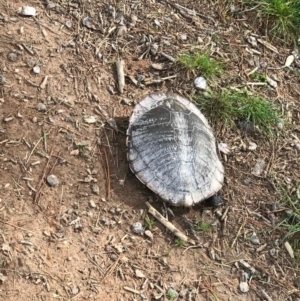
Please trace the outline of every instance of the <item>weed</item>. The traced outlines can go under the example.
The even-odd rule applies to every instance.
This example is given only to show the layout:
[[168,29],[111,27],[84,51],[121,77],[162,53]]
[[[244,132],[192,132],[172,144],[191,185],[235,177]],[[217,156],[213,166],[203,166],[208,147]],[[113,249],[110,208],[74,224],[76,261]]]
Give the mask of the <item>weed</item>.
[[218,93],[209,92],[204,95],[197,95],[193,97],[201,110],[207,114],[210,118],[216,122],[222,122],[226,124],[232,124],[236,121],[251,122],[261,130],[264,134],[273,134],[272,127],[274,127],[279,120],[278,112],[277,111],[273,104],[258,96],[254,96],[247,93],[247,91],[225,90],[225,91]]
[[268,83],[267,82],[267,78],[265,74],[257,73],[256,72],[251,74],[250,73],[250,78],[253,80],[260,82]]
[[200,231],[207,232],[211,229],[211,226],[208,224],[204,223],[200,221],[196,224],[196,230]]
[[300,0],[243,0],[244,3],[251,5],[254,9],[258,11],[257,17],[265,22],[270,34],[273,36],[277,36],[282,37],[287,41],[292,40],[297,41],[300,35]]
[[178,238],[179,239],[175,239],[175,245],[179,247],[185,246],[185,242]]
[[78,145],[80,144],[76,145],[77,150],[78,148],[79,154],[80,156],[84,156],[86,152],[86,149],[84,145]]
[[167,299],[173,301],[171,300],[175,300],[178,296],[178,293],[174,290],[173,289],[169,289],[167,293],[166,292],[166,297]]
[[153,230],[155,223],[154,221],[150,219],[148,215],[146,215],[144,220],[145,222],[145,228],[151,231],[152,230]]
[[284,218],[282,222],[278,225],[278,228],[284,229],[285,233],[285,234],[282,239],[284,241],[289,241],[293,249],[293,250],[297,250],[300,251],[300,215],[297,214],[293,212],[288,217]]
[[184,54],[178,57],[178,60],[179,64],[189,70],[195,70],[200,72],[203,77],[210,78],[220,75],[224,69],[225,65],[211,58],[210,57],[208,53],[202,54],[198,52],[196,53],[191,52],[193,53],[188,54]]
[[291,195],[288,192],[279,181],[275,179],[277,186],[279,187],[285,198],[285,202],[281,205],[291,209],[286,210],[286,217],[278,224],[276,228],[284,229],[285,233],[283,241],[289,240],[294,250],[300,250],[300,205],[299,207],[300,199],[300,184],[297,184],[296,187],[297,188],[295,193]]

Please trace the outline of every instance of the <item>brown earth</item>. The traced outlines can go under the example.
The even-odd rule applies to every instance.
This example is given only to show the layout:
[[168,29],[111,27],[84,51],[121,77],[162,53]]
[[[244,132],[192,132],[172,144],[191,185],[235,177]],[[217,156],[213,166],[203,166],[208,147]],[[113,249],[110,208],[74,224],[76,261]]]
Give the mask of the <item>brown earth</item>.
[[[294,259],[289,255],[283,241],[284,233],[278,226],[287,207],[280,182],[288,194],[294,198],[299,180],[299,154],[294,146],[299,140],[299,74],[280,69],[291,50],[279,40],[273,41],[278,53],[260,44],[256,47],[261,54],[250,53],[251,46],[245,41],[244,30],[256,31],[255,24],[239,11],[230,14],[232,7],[204,1],[200,4],[182,0],[180,4],[200,13],[194,16],[178,9],[169,1],[127,1],[117,3],[109,0],[105,4],[98,1],[30,1],[25,4],[35,7],[38,13],[35,17],[21,17],[17,11],[25,2],[0,0],[0,74],[3,80],[0,89],[0,300],[167,300],[170,296],[170,287],[180,293],[179,300],[299,300],[299,249],[294,248]],[[152,91],[173,91],[190,97],[197,92],[192,85],[195,74],[187,72],[168,60],[162,53],[175,57],[191,49],[209,51],[214,58],[227,62],[226,72],[216,84],[223,86],[241,87],[250,80],[248,74],[259,60],[267,63],[266,73],[277,80],[278,88],[253,86],[248,86],[280,106],[286,125],[283,130],[277,130],[277,138],[271,142],[259,133],[249,135],[236,128],[213,123],[218,142],[227,142],[232,152],[228,157],[221,154],[227,176],[221,193],[226,204],[217,210],[201,205],[190,208],[172,208],[174,216],[168,211],[169,221],[197,242],[195,246],[183,245],[157,221],[147,213],[146,201],[150,201],[158,211],[164,210],[163,203],[130,173],[126,159],[126,129],[133,104]],[[126,85],[123,94],[119,93],[114,61],[121,57],[125,60]],[[153,241],[148,236],[134,234],[130,226],[139,221],[152,232]],[[139,75],[145,76],[145,82],[175,75],[178,77],[143,86],[130,80]],[[251,173],[259,157],[266,161],[266,168],[259,178]],[[249,292],[241,293],[239,285],[244,272],[252,277],[248,280]],[[49,174],[57,175],[59,186],[50,187],[45,180]],[[191,231],[191,226],[201,223],[211,227],[208,231]],[[152,69],[152,63],[168,64],[166,71]],[[158,50],[147,53],[139,60],[142,54],[153,44],[157,44]],[[118,131],[114,130],[107,122],[111,118],[117,121]],[[250,140],[259,146],[254,152],[248,150]],[[250,239],[255,231],[260,241],[257,246]],[[82,19],[90,16],[89,27],[83,26]],[[131,13],[138,17],[136,24],[131,26]],[[39,65],[42,71],[35,75],[31,69]],[[39,102],[46,106],[44,111],[36,110]],[[96,116],[96,122],[89,123],[89,116]],[[118,23],[122,17],[127,30]],[[242,263],[247,262],[252,268],[252,272]],[[99,191],[91,190],[97,184]]]

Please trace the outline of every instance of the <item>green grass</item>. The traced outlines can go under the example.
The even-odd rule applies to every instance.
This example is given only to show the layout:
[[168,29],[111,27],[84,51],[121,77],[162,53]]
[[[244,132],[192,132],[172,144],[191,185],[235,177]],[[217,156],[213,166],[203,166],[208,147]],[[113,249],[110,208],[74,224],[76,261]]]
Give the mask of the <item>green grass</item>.
[[179,239],[175,239],[175,241],[174,241],[176,246],[178,247],[182,247],[185,246],[185,242],[178,238]]
[[267,86],[267,77],[266,75],[261,73],[256,72],[251,74],[250,73],[250,78],[255,81],[260,82],[262,82],[266,83]]
[[85,146],[83,145],[78,145],[80,144],[76,145],[76,147],[79,151],[79,155],[82,156],[84,156],[85,155],[87,150]]
[[243,0],[243,2],[252,7],[255,8],[254,12],[257,12],[257,17],[265,24],[268,31],[271,36],[275,36],[282,37],[287,41],[296,41],[300,36],[300,0]]
[[291,244],[292,248],[300,254],[300,186],[299,182],[296,186],[296,192],[291,196],[279,181],[275,179],[277,185],[283,194],[285,200],[281,207],[290,208],[288,214],[286,216],[276,228],[282,229],[285,233],[282,239],[283,241],[287,241]]
[[148,215],[146,215],[144,220],[145,224],[145,229],[147,229],[151,231],[152,230],[153,230],[155,223],[154,221],[150,219]]
[[175,300],[178,296],[178,294],[174,291],[171,289],[170,288],[166,294],[166,297],[167,299],[173,301],[171,300]]
[[214,59],[210,57],[208,53],[203,54],[198,52],[192,52],[188,54],[183,54],[178,57],[177,60],[179,64],[189,70],[195,70],[199,72],[201,76],[202,76],[208,79],[221,74],[225,67],[224,63],[219,62]]
[[208,232],[211,228],[212,227],[208,224],[204,223],[200,221],[196,224],[195,230],[196,229],[198,231]]
[[234,124],[234,122],[242,121],[243,122],[251,122],[261,130],[265,134],[273,134],[273,129],[279,120],[279,115],[274,105],[270,102],[258,96],[252,95],[245,91],[225,90],[222,92],[216,93],[212,92],[208,92],[204,95],[195,95],[194,100],[200,109],[211,121],[224,123],[230,125]]

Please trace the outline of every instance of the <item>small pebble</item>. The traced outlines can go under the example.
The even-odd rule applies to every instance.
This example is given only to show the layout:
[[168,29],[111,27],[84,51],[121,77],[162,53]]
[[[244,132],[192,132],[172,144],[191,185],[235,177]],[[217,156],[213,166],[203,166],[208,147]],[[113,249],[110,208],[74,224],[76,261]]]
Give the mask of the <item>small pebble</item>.
[[256,163],[251,173],[252,174],[256,176],[260,176],[262,173],[264,169],[266,164],[264,159],[260,158],[258,159],[257,159]]
[[0,284],[3,284],[7,279],[6,275],[5,277],[1,272],[0,275]]
[[6,81],[6,78],[4,76],[0,75],[0,85],[4,85]]
[[10,52],[8,55],[8,59],[13,62],[15,62],[17,60],[18,56],[15,52]]
[[255,245],[261,244],[260,243],[260,241],[256,233],[254,231],[252,235],[250,238],[251,243]]
[[271,87],[276,88],[278,84],[277,83],[276,81],[271,78],[267,76],[266,79],[267,77],[267,82]]
[[49,231],[43,231],[43,233],[45,236],[50,237],[51,235]]
[[97,195],[101,194],[100,193],[100,189],[98,185],[96,184],[92,184],[91,188],[92,192],[93,193]]
[[161,25],[159,21],[160,20],[154,19],[154,24],[159,27],[161,27]]
[[96,208],[97,207],[94,201],[95,200],[90,200],[89,202],[89,206],[92,208]]
[[153,240],[153,235],[151,231],[150,230],[146,230],[145,233],[146,236],[152,240]]
[[249,178],[245,178],[247,179],[244,179],[244,183],[247,187],[248,186],[251,184],[251,180]]
[[179,296],[183,298],[188,294],[189,290],[188,288],[185,288],[180,291]]
[[284,123],[282,121],[278,121],[280,122],[276,122],[278,123],[276,124],[278,129],[282,130],[284,126]]
[[270,255],[275,258],[278,256],[278,250],[274,248],[273,248],[269,250]]
[[187,40],[187,34],[185,33],[184,33],[180,34],[181,41],[182,40],[184,41]]
[[145,77],[144,75],[138,74],[137,76],[136,74],[136,79],[139,83],[140,82],[144,81]]
[[245,293],[249,291],[249,286],[247,282],[248,276],[248,274],[244,272],[243,272],[241,276],[239,287],[240,291],[243,293]]
[[35,16],[36,14],[36,9],[34,7],[28,6],[23,6],[19,14],[23,16]]
[[70,21],[66,21],[65,24],[66,27],[70,29],[71,27],[72,29],[72,22]]
[[49,175],[47,178],[47,182],[49,185],[55,187],[53,186],[57,186],[59,185],[59,181],[57,177],[56,176],[52,174],[53,175]]
[[131,23],[134,25],[136,25],[136,23],[138,19],[139,18],[135,15],[131,15]]
[[257,149],[257,144],[253,142],[249,141],[248,150],[253,151]]
[[49,115],[48,119],[51,124],[55,124],[55,120],[51,117]]
[[255,37],[251,36],[250,35],[247,39],[247,42],[253,46],[253,47],[257,47],[257,42]]
[[141,223],[139,222],[137,222],[133,224],[132,227],[132,231],[137,234],[140,234],[144,232],[144,229]]
[[36,105],[36,110],[42,112],[46,111],[47,108],[45,104],[41,103],[38,103],[37,107]]
[[113,118],[111,118],[107,120],[107,123],[116,131],[120,130],[118,128],[118,126],[116,120]]
[[72,295],[77,295],[79,292],[79,288],[76,286],[72,286],[70,290],[70,291]]
[[136,277],[141,278],[145,278],[146,277],[144,273],[140,270],[136,269],[135,272]]
[[206,79],[200,76],[200,77],[195,78],[194,83],[195,87],[200,90],[205,90],[207,87],[207,83]]
[[150,52],[152,55],[156,55],[158,50],[159,45],[156,43],[154,43],[150,45]]
[[295,56],[293,55],[289,55],[286,59],[284,67],[290,67],[293,62],[294,62],[295,58]]
[[39,74],[40,72],[40,67],[38,66],[34,66],[33,69],[32,69],[35,74]]

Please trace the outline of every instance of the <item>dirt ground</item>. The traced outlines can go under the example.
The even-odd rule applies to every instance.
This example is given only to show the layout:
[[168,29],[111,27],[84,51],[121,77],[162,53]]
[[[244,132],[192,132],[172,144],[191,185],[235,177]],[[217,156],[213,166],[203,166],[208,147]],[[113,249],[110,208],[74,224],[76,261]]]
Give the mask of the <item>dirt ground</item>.
[[[0,300],[167,300],[176,295],[170,289],[177,291],[179,300],[300,300],[299,249],[294,249],[294,259],[288,252],[283,232],[278,226],[286,209],[285,196],[277,184],[281,183],[290,196],[295,196],[300,173],[299,154],[295,146],[300,139],[299,112],[299,75],[279,68],[293,49],[278,41],[271,43],[276,49],[259,44],[255,53],[245,39],[245,31],[251,30],[264,40],[251,18],[236,10],[210,1],[178,1],[182,6],[195,10],[198,14],[192,15],[177,7],[170,1],[65,1],[0,1],[0,247]],[[145,203],[149,201],[160,213],[167,207],[130,172],[126,159],[126,130],[133,105],[152,91],[172,91],[188,96],[198,93],[193,86],[194,74],[181,69],[164,54],[174,57],[191,49],[207,50],[217,59],[226,62],[226,75],[219,79],[219,85],[238,87],[250,81],[248,74],[258,61],[267,64],[266,73],[277,81],[279,87],[248,86],[280,106],[285,124],[283,129],[277,129],[277,138],[272,142],[258,133],[249,135],[237,128],[212,123],[218,142],[227,143],[231,150],[231,155],[220,154],[225,168],[225,182],[221,192],[225,205],[217,209],[201,205],[190,208],[169,208],[168,219],[183,232],[196,241],[196,245],[183,244],[148,213]],[[126,84],[122,95],[118,90],[115,62],[120,58],[125,61]],[[21,17],[17,10],[26,4],[38,9],[35,17]],[[267,164],[259,177],[251,174],[258,159],[264,159]],[[139,235],[132,232],[132,224],[139,221],[151,233]],[[45,180],[51,173],[57,177],[59,185],[50,187]],[[195,224],[210,225],[209,231],[192,230]],[[257,144],[257,150],[248,150],[250,141]],[[163,70],[157,70],[157,64],[168,66]],[[40,67],[40,73],[32,72],[35,66]],[[241,291],[248,282],[249,290]],[[158,78],[164,78],[160,83],[154,83]]]

